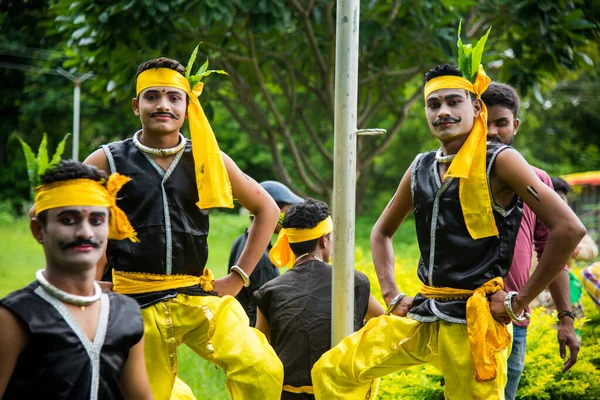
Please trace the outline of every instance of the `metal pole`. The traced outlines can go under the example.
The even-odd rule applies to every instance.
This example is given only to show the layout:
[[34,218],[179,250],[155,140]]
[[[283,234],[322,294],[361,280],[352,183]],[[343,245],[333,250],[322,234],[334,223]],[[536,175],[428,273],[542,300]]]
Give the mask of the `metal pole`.
[[80,78],[76,78],[74,82],[74,90],[73,113],[73,130],[72,153],[72,159],[78,162],[79,142],[80,118],[80,85],[81,83]]
[[334,180],[333,203],[334,230],[333,241],[332,324],[332,347],[353,331],[354,303],[354,261],[355,227],[356,157],[358,65],[359,0],[338,0],[336,16],[336,57],[335,80],[334,149]]
[[73,131],[72,154],[72,159],[78,162],[78,160],[80,129],[80,87],[82,82],[93,76],[93,72],[88,72],[78,77],[60,67],[56,71],[74,83],[73,117]]

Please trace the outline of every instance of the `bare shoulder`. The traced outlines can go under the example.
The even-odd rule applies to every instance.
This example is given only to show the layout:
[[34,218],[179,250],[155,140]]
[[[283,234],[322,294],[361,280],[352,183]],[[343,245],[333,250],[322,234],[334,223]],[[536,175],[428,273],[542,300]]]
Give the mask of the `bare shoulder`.
[[90,154],[82,163],[92,165],[110,175],[110,169],[109,165],[108,160],[105,153],[102,149],[98,149]]
[[0,337],[4,338],[3,342],[9,341],[11,345],[17,347],[19,351],[25,346],[28,336],[27,330],[23,322],[7,308],[0,305],[0,326],[2,326]]

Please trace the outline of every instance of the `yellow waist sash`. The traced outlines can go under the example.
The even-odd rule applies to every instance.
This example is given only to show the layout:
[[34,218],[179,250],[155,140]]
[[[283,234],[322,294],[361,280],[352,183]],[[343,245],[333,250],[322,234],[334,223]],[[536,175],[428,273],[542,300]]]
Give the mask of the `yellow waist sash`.
[[113,270],[113,290],[118,293],[125,294],[137,294],[162,291],[165,290],[176,289],[198,285],[206,292],[211,292],[213,289],[212,283],[214,276],[210,269],[205,268],[202,276],[178,275],[171,275],[131,272],[126,272]]
[[289,392],[298,394],[303,393],[314,394],[314,391],[313,386],[305,386],[297,387],[289,385],[283,385],[283,390]]
[[496,321],[492,316],[490,306],[485,296],[504,289],[502,277],[496,277],[474,290],[432,287],[422,284],[421,295],[431,299],[446,300],[459,299],[468,297],[466,308],[467,332],[471,346],[472,356],[475,368],[475,377],[477,381],[483,382],[495,379],[498,367],[494,353],[504,350],[510,345],[512,339],[505,325]]

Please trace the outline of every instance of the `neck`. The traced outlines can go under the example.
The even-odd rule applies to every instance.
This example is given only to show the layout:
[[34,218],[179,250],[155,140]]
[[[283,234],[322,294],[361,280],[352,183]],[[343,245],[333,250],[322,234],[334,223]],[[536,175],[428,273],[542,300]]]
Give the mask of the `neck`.
[[298,265],[304,263],[308,261],[318,260],[324,262],[323,254],[322,251],[321,251],[317,249],[308,253],[302,254],[297,256],[297,260],[296,265]]
[[81,296],[92,296],[94,293],[95,271],[95,267],[76,272],[72,271],[66,271],[63,269],[57,268],[47,264],[45,269],[44,274],[49,283],[61,290],[68,293]]
[[179,143],[179,132],[175,131],[163,134],[159,134],[147,131],[144,127],[139,137],[139,141],[144,145],[148,147],[159,149],[166,149],[176,147]]
[[442,155],[445,156],[455,154],[457,154],[462,147],[469,136],[468,134],[464,135],[457,136],[441,143],[442,151]]

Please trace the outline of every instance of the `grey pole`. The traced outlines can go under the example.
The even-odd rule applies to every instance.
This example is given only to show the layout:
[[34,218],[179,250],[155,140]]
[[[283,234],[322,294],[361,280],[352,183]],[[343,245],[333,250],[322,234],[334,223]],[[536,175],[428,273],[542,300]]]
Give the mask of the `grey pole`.
[[333,206],[334,227],[333,242],[332,321],[332,345],[334,346],[353,331],[354,301],[354,256],[355,234],[355,205],[357,110],[358,62],[359,10],[360,0],[338,0],[336,16],[336,53],[335,76],[334,149],[334,173]]
[[78,161],[80,130],[80,87],[82,82],[93,76],[93,72],[88,72],[80,76],[76,76],[60,67],[56,69],[61,75],[74,82],[73,116],[73,130],[72,153],[72,160]]

